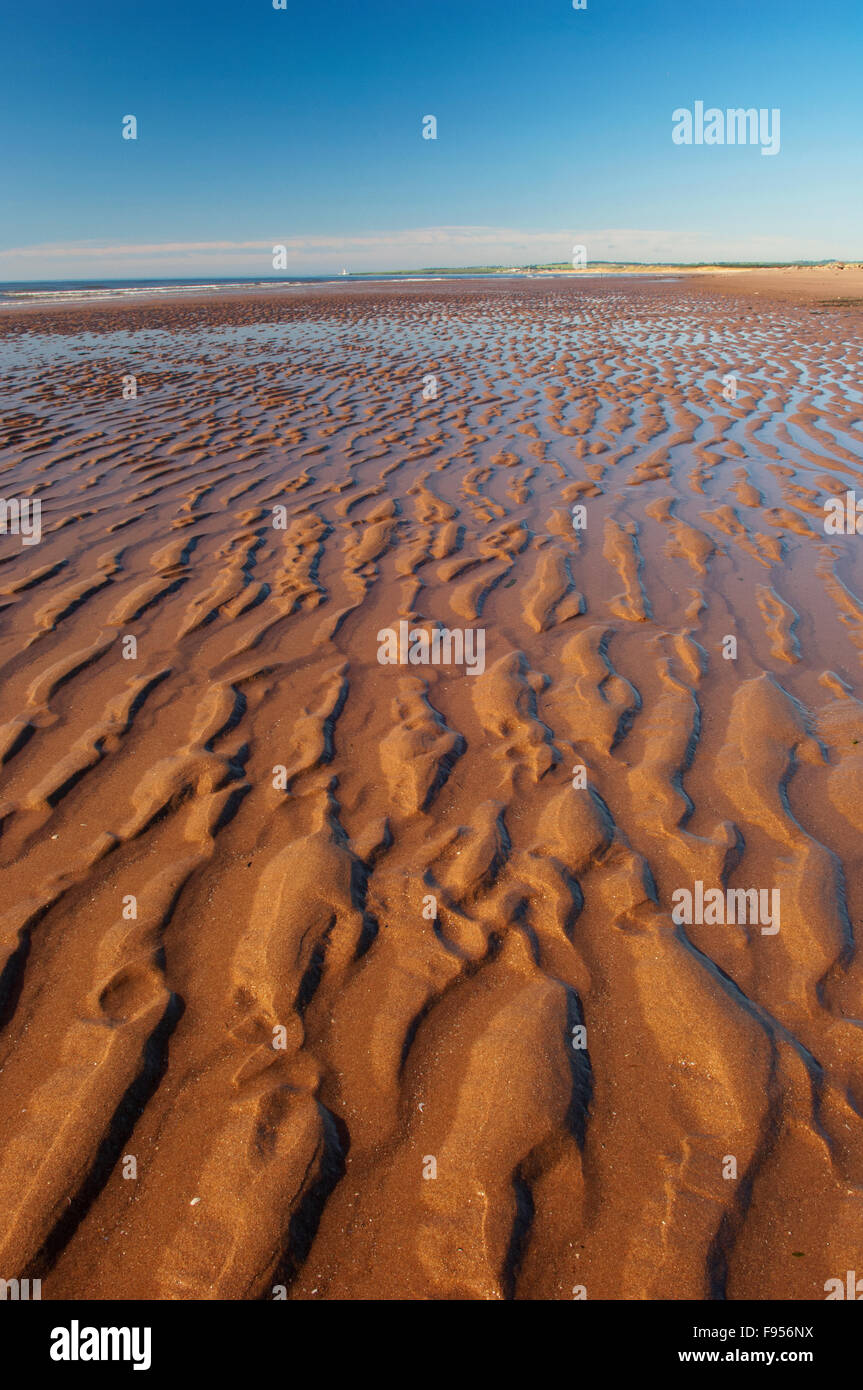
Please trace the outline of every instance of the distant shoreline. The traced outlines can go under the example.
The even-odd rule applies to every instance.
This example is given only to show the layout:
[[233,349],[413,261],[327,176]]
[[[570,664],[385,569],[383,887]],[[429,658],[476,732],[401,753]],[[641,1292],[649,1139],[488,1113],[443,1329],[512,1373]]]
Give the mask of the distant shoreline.
[[827,308],[858,312],[863,308],[863,263],[828,262],[816,264],[643,264],[629,263],[596,263],[582,269],[556,265],[529,267],[434,268],[400,272],[369,272],[340,276],[227,279],[166,279],[0,282],[0,322],[8,325],[20,315],[29,319],[38,314],[114,311],[128,306],[160,308],[192,302],[202,305],[241,299],[285,302],[298,295],[370,292],[375,285],[406,293],[434,290],[436,282],[465,287],[496,284],[503,290],[507,280],[520,284],[583,281],[597,291],[614,281],[645,286],[688,282],[686,290],[737,295],[756,313],[759,297],[781,300],[819,310]]
[[863,270],[863,261],[841,261],[836,259],[820,261],[765,262],[644,262],[590,261],[583,267],[573,267],[569,262],[527,264],[516,266],[486,266],[426,267],[408,270],[354,272],[352,279],[378,276],[454,275],[563,274],[584,277],[599,273],[610,274],[637,273],[641,274],[690,273],[708,273],[754,271],[853,269]]

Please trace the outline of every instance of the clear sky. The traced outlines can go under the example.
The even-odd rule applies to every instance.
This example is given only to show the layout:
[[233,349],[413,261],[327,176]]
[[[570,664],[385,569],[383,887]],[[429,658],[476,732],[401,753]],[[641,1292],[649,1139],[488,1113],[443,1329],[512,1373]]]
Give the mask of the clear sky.
[[[7,6],[0,27],[0,279],[273,274],[272,245],[288,246],[287,270],[297,273],[571,259],[573,243],[585,244],[589,259],[863,259],[863,8],[859,0],[733,0],[701,6],[690,0],[588,0],[585,11],[561,0],[289,0],[284,11],[265,0],[37,0]],[[672,141],[672,112],[699,102],[708,107],[780,108],[781,148],[764,156],[759,145],[678,145]],[[121,138],[125,115],[137,117],[138,140]],[[421,138],[425,115],[437,117],[437,140]]]

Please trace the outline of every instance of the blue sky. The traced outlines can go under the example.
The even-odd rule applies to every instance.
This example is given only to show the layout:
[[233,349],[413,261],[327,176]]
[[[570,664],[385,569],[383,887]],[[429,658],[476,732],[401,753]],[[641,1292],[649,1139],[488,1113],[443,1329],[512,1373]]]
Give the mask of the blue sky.
[[[573,242],[585,244],[589,260],[863,258],[863,20],[859,0],[737,0],[696,8],[690,0],[587,0],[587,10],[574,11],[570,0],[291,0],[278,12],[269,0],[48,1],[7,10],[0,26],[0,279],[272,274],[272,245],[288,246],[288,269],[295,273],[569,259]],[[772,158],[752,146],[674,145],[671,112],[700,100],[708,106],[781,109],[781,150]],[[138,140],[121,139],[122,117],[137,117]],[[438,139],[422,139],[422,117],[436,115]]]

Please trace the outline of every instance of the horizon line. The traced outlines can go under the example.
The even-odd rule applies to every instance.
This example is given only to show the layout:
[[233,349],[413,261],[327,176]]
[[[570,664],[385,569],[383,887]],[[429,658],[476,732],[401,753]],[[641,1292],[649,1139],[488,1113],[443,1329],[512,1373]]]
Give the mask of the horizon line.
[[58,276],[42,279],[29,278],[0,280],[0,284],[54,284],[121,283],[132,279],[142,282],[205,280],[209,281],[238,280],[277,284],[294,280],[325,278],[357,278],[372,279],[383,276],[504,272],[554,271],[583,278],[589,278],[591,269],[635,267],[652,270],[691,269],[788,269],[854,265],[863,263],[863,253],[859,262],[854,258],[831,256],[815,259],[779,260],[666,260],[662,261],[612,260],[597,260],[577,269],[566,262],[526,262],[519,264],[500,263],[479,265],[427,266],[348,271],[346,277],[336,271],[326,270],[269,275],[249,273],[195,275]]

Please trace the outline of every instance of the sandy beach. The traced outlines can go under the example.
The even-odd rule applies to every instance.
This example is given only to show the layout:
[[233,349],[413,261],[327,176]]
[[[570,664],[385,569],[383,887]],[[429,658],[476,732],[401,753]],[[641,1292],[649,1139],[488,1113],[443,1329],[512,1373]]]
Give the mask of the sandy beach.
[[837,308],[859,312],[863,306],[863,264],[834,262],[820,265],[761,266],[676,264],[645,266],[636,263],[568,271],[567,277],[612,280],[625,280],[635,276],[642,280],[686,279],[708,291],[729,293],[748,303],[750,309],[758,309],[757,298],[764,297],[798,305],[805,304],[822,308]]
[[[0,352],[7,410],[0,453],[3,498],[40,504],[40,532],[0,534],[0,1270],[41,1280],[44,1299],[824,1299],[825,1282],[861,1267],[863,1158],[863,875],[862,535],[825,530],[825,501],[863,498],[863,333],[858,308],[821,302],[863,295],[860,273],[798,270],[649,282],[546,279],[356,286],[2,312]],[[743,923],[715,906],[754,890]]]

